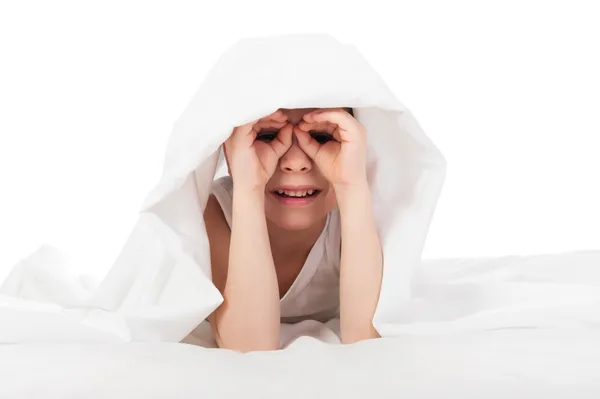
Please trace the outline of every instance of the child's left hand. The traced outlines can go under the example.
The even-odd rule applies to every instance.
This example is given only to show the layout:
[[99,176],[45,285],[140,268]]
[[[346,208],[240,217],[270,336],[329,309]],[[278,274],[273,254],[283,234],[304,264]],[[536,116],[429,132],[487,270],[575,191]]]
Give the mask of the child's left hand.
[[366,159],[367,155],[366,134],[366,128],[342,107],[334,109],[319,109],[304,115],[303,120],[294,129],[300,148],[310,157],[311,157],[326,179],[337,189],[366,183]]

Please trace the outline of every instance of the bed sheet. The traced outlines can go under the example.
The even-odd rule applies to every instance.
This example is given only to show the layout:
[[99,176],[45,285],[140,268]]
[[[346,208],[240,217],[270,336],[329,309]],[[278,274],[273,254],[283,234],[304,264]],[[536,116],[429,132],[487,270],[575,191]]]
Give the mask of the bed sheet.
[[[41,340],[44,331],[32,331],[31,340],[0,345],[0,398],[177,398],[242,396],[248,398],[363,397],[367,396],[426,398],[453,397],[517,398],[543,394],[547,398],[600,398],[600,251],[578,251],[561,254],[425,260],[414,277],[412,302],[398,318],[396,336],[345,346],[336,342],[335,324],[306,323],[286,327],[285,350],[243,354],[182,343],[115,343],[96,341],[70,342],[68,337]],[[10,329],[10,325],[2,324],[2,330]]]
[[0,346],[0,397],[25,399],[50,398],[128,399],[139,398],[218,398],[222,397],[275,398],[343,397],[348,398],[520,398],[543,397],[547,399],[564,398],[600,398],[600,342],[597,332],[572,330],[509,330],[429,336],[408,335],[364,342],[349,346],[325,344],[313,338],[299,338],[284,351],[242,354],[224,350],[204,348],[192,345],[167,343],[91,344],[20,344]]

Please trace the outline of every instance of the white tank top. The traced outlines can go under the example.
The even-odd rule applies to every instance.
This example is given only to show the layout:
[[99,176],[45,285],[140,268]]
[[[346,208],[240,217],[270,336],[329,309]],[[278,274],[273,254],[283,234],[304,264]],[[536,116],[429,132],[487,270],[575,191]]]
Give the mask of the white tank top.
[[[339,317],[339,297],[340,235],[340,220],[338,208],[334,208],[328,215],[324,229],[311,250],[298,276],[280,302],[281,310],[281,322],[286,323],[295,323],[309,319],[326,322],[335,317]],[[232,208],[233,182],[231,176],[225,176],[217,179],[213,182],[212,191],[221,207],[228,224],[231,230]]]

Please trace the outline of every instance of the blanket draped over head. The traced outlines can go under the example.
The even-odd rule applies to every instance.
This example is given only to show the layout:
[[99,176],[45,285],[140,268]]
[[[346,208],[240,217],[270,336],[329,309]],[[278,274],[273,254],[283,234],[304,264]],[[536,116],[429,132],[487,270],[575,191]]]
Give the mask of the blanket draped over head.
[[[326,34],[305,34],[242,39],[220,57],[174,125],[168,142],[161,179],[148,193],[135,226],[106,277],[84,302],[77,304],[62,304],[61,313],[102,335],[129,341],[180,341],[206,318],[222,301],[222,297],[211,281],[209,244],[202,215],[216,171],[223,165],[221,146],[235,127],[270,114],[279,108],[353,107],[355,118],[366,127],[368,146],[367,174],[372,196],[374,215],[383,250],[383,278],[379,302],[374,317],[374,326],[383,337],[392,334],[393,324],[401,319],[403,306],[411,297],[411,277],[420,260],[428,229],[443,185],[446,168],[445,159],[423,131],[409,110],[399,102],[378,74],[353,45],[343,43]],[[8,295],[11,286],[10,277],[0,294]]]

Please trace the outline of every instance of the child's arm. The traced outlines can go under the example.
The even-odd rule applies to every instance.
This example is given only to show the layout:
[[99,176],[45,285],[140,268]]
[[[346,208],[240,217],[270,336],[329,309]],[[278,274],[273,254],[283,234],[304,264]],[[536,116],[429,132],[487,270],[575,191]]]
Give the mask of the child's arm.
[[264,193],[254,192],[237,192],[234,187],[232,227],[230,232],[220,206],[214,196],[210,195],[205,212],[205,219],[210,245],[213,282],[224,297],[224,301],[209,317],[218,346],[243,352],[257,350],[274,350],[280,347],[280,309],[278,285],[267,232],[264,210]]
[[340,326],[342,343],[352,343],[360,340],[380,337],[372,323],[380,292],[382,276],[382,252],[372,210],[370,191],[366,179],[363,185],[341,188],[337,188],[336,192],[341,219],[341,231],[342,241],[340,275]]
[[[367,146],[366,139],[366,128],[344,109],[324,109],[305,114],[295,131],[300,147],[312,158],[328,181],[333,185],[340,211],[342,243],[340,273],[340,326],[342,343],[348,343],[379,336],[372,323],[379,297],[382,275],[382,251],[372,211],[372,201],[366,173]],[[325,130],[331,134],[331,139],[322,144],[310,137],[309,130]]]
[[[265,213],[265,186],[277,167],[279,158],[287,152],[292,142],[292,126],[287,123],[287,115],[281,109],[267,116],[235,128],[222,147],[233,181],[232,227],[230,232],[219,205],[214,197],[210,195],[205,212],[206,229],[209,236],[213,282],[224,297],[224,301],[209,317],[218,346],[244,352],[254,350],[274,350],[280,347],[280,307],[278,283],[268,235]],[[264,128],[280,130],[276,138],[265,142],[257,136]]]

